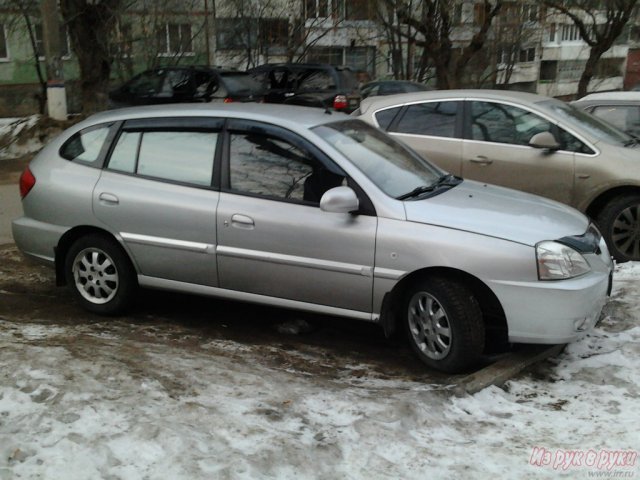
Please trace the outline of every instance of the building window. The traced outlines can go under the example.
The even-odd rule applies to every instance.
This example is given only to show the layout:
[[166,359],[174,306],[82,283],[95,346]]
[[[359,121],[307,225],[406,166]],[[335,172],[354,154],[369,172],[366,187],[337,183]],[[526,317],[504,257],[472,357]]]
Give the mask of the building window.
[[486,14],[485,9],[483,4],[478,3],[474,5],[474,23],[477,25],[483,25],[486,19]]
[[562,32],[561,41],[576,41],[580,40],[580,36],[579,29],[573,24],[566,24],[562,26]]
[[260,43],[264,46],[269,48],[272,47],[287,47],[289,36],[289,22],[287,18],[261,18],[259,22],[259,33]]
[[350,0],[345,2],[345,20],[371,20],[375,18],[374,6],[371,0]]
[[[44,36],[42,24],[34,24],[34,31],[37,55],[40,60],[45,60],[44,42],[43,40]],[[68,31],[64,25],[60,27],[59,37],[61,49],[60,54],[62,58],[68,58],[70,55],[70,45]]]
[[454,25],[461,25],[462,23],[462,4],[458,3],[457,3],[453,5],[453,12],[451,16],[451,24]]
[[306,61],[310,63],[324,63],[337,66],[345,65],[350,67],[356,71],[367,71],[371,76],[375,76],[375,65],[376,47],[315,47],[310,50],[306,57]]
[[532,4],[523,5],[523,13],[522,17],[524,22],[537,22],[539,17],[539,10],[538,5]]
[[502,46],[497,48],[497,53],[496,60],[499,65],[510,65],[514,63],[514,46],[510,45]]
[[[322,18],[326,18],[332,16],[333,11],[332,8],[332,0],[309,0],[305,0],[305,11],[307,19]],[[335,4],[337,0],[333,0]],[[356,1],[355,3],[360,3]],[[335,9],[335,5],[333,8]]]
[[131,56],[133,51],[132,28],[131,24],[118,24],[116,28],[114,41],[110,44],[112,56],[118,56],[123,58],[127,58]]
[[551,23],[548,27],[547,32],[547,41],[551,43],[555,43],[557,40],[557,26],[555,23]]
[[535,57],[536,51],[535,47],[532,48],[520,49],[519,54],[519,62],[531,62],[535,61]]
[[217,49],[222,50],[241,50],[251,48],[256,48],[258,44],[258,27],[259,23],[257,18],[216,18],[216,41]]
[[179,24],[167,23],[158,28],[157,35],[158,55],[193,54],[192,37],[190,24]]
[[556,80],[557,76],[558,61],[542,61],[540,69],[540,81],[551,81]]
[[9,56],[8,51],[6,32],[4,24],[0,24],[0,59],[8,59]]
[[586,60],[566,60],[558,62],[557,73],[557,80],[562,81],[577,81],[581,76],[586,64]]

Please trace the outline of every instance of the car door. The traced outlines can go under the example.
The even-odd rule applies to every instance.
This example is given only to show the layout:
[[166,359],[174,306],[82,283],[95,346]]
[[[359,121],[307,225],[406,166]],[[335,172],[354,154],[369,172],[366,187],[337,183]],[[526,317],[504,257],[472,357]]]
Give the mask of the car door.
[[555,124],[535,113],[515,105],[494,101],[469,100],[465,103],[466,111],[465,138],[463,146],[462,176],[469,179],[490,183],[536,194],[568,204],[572,201],[574,189],[574,152],[567,150],[550,151],[529,146],[529,142],[536,133],[551,132],[557,140],[563,134]]
[[[432,161],[445,170],[455,175],[461,175],[462,143],[461,101],[429,101],[407,105],[402,110],[389,124],[387,131],[408,145],[425,158]],[[380,117],[379,123],[384,122],[384,110],[376,113],[376,118]]]
[[141,274],[145,276],[210,286],[218,286],[215,252],[216,238],[215,213],[220,193],[212,188],[214,160],[223,121],[215,118],[162,118],[125,121],[113,147],[106,166],[94,190],[93,204],[96,217],[124,242]]
[[346,180],[343,172],[316,148],[297,135],[281,128],[256,122],[232,120],[228,122],[227,151],[221,181],[221,194],[217,214],[219,244],[217,251],[220,285],[227,289],[368,313],[372,310],[373,273],[377,219],[373,214],[340,214],[324,212],[319,207],[320,197],[329,189],[343,184]]

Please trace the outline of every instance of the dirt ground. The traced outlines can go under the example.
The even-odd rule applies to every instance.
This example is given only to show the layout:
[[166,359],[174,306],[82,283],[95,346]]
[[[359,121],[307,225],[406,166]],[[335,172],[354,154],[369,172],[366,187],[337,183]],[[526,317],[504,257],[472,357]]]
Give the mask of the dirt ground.
[[[51,269],[24,258],[13,244],[0,245],[0,319],[40,323],[50,325],[77,325],[85,327],[116,329],[124,338],[139,336],[140,332],[152,326],[159,334],[155,340],[162,339],[173,346],[180,345],[186,349],[196,349],[214,339],[226,339],[256,346],[265,345],[265,361],[280,366],[290,366],[309,373],[333,376],[342,374],[343,366],[363,362],[373,365],[381,376],[398,377],[430,383],[438,382],[447,383],[450,377],[429,371],[418,362],[401,339],[386,339],[379,327],[367,323],[200,297],[163,292],[143,291],[129,315],[113,319],[96,316],[86,312],[76,305],[66,288],[55,286],[54,274]],[[0,185],[17,184],[20,174],[29,161],[29,156],[21,159],[0,161]],[[311,352],[314,358],[321,352],[322,362],[304,360],[304,354]]]

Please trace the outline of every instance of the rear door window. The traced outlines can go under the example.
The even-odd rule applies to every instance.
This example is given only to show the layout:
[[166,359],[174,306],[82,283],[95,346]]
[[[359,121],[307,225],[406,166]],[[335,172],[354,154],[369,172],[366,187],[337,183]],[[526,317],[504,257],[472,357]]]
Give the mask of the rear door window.
[[171,128],[167,127],[159,129],[135,129],[127,130],[125,124],[125,130],[121,133],[111,154],[108,165],[108,169],[120,172],[134,174],[166,181],[197,186],[210,186],[213,180],[214,162],[219,135],[219,131],[209,131],[202,129]]
[[455,101],[446,101],[442,102],[431,102],[409,105],[400,119],[389,131],[397,133],[434,136],[451,138],[456,137],[457,114],[459,102]]

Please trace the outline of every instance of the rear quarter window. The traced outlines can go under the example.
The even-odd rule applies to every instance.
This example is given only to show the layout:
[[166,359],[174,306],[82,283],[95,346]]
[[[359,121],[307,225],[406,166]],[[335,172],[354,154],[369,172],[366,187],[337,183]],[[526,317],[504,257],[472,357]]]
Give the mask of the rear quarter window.
[[78,132],[71,137],[64,143],[59,152],[61,157],[66,159],[72,161],[94,165],[98,164],[101,159],[113,124],[105,124],[87,128]]
[[384,130],[388,130],[396,116],[402,108],[402,106],[398,107],[390,108],[379,111],[375,113],[375,118],[380,128]]

